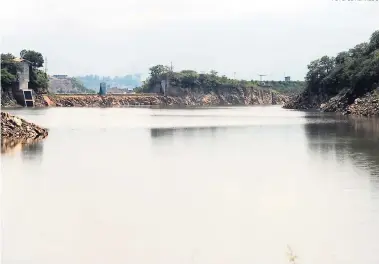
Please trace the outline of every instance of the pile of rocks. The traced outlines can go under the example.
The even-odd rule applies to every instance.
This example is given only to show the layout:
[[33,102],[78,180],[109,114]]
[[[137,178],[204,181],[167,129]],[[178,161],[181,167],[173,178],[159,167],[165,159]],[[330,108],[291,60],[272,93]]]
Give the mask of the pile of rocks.
[[5,140],[13,139],[11,140],[32,139],[45,138],[48,134],[48,130],[40,127],[23,119],[10,114],[5,112],[1,112],[1,132],[2,140],[7,139]]
[[360,116],[379,116],[379,94],[376,90],[374,92],[366,94],[366,95],[360,98],[355,99],[354,103],[349,106],[347,110],[348,112],[349,113]]

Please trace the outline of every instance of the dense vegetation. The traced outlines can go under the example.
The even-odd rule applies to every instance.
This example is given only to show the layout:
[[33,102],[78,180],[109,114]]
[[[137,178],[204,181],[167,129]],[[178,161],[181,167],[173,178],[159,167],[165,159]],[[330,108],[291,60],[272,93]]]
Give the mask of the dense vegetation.
[[116,86],[120,88],[121,87],[129,87],[133,88],[141,85],[141,79],[140,75],[128,75],[122,76],[108,77],[104,77],[96,75],[88,75],[84,76],[79,76],[75,77],[76,79],[81,81],[85,87],[93,90],[98,91],[99,89],[100,82],[105,82],[111,86],[112,87]]
[[[305,82],[303,81],[277,81],[271,80],[273,81],[264,81],[265,85],[262,87],[269,87],[269,88],[277,91],[284,94],[298,94],[304,91],[305,87]],[[257,85],[258,84],[260,82],[256,81]]]
[[[43,93],[47,92],[48,86],[48,77],[44,71],[40,70],[41,67],[43,67],[44,60],[42,54],[38,52],[31,50],[22,50],[20,53],[20,58],[24,59],[30,62],[30,75],[29,88],[34,90],[37,93]],[[19,62],[15,61],[15,55],[8,53],[6,54],[1,54],[1,83],[2,91],[6,91],[11,89],[13,84],[17,79],[17,71],[20,66]]]
[[309,95],[314,95],[319,97],[324,100],[336,95],[341,92],[349,90],[350,97],[348,103],[352,103],[354,99],[376,88],[379,81],[379,30],[373,33],[369,41],[357,45],[349,50],[338,53],[336,57],[332,57],[324,56],[319,59],[312,61],[308,66],[308,72],[305,79],[307,84],[305,92]]
[[139,87],[134,90],[137,92],[143,92],[147,93],[152,91],[155,85],[159,84],[163,80],[168,80],[171,86],[172,86],[190,89],[200,89],[205,93],[225,87],[232,88],[249,88],[261,86],[261,88],[268,88],[280,91],[286,93],[301,92],[304,87],[304,82],[296,82],[273,81],[265,82],[264,87],[258,82],[260,81],[252,80],[248,81],[244,80],[231,79],[224,75],[220,77],[216,71],[212,71],[209,73],[201,73],[191,70],[185,70],[178,72],[171,71],[171,69],[167,66],[161,65],[157,65],[150,68],[150,73],[148,79]]

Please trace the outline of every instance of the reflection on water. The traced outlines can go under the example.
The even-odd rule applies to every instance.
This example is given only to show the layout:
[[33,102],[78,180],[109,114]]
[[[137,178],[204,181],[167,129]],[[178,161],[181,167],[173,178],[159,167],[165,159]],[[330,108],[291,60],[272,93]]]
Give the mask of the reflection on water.
[[217,132],[224,131],[232,129],[233,128],[227,127],[220,127],[212,126],[210,127],[191,127],[169,128],[154,128],[150,129],[150,133],[152,138],[167,137],[173,137],[176,135],[183,135],[191,137],[192,136],[196,133],[200,133],[203,135],[209,132],[212,136],[213,135]]
[[316,153],[323,154],[326,158],[331,152],[335,155],[339,162],[343,162],[348,159],[353,161],[358,166],[369,170],[372,175],[379,176],[379,120],[377,119],[350,117],[337,116],[333,118],[328,118],[334,122],[327,122],[309,123],[305,124],[306,136],[307,134],[309,148]]
[[23,159],[28,160],[37,160],[35,159],[41,160],[43,156],[43,147],[44,142],[42,141],[37,141],[30,144],[24,145],[23,149],[22,147],[21,155]]
[[3,154],[12,153],[16,152],[21,151],[23,157],[27,159],[34,159],[37,157],[41,157],[43,153],[43,139],[11,139],[13,140],[7,139],[2,139],[1,142],[1,153]]

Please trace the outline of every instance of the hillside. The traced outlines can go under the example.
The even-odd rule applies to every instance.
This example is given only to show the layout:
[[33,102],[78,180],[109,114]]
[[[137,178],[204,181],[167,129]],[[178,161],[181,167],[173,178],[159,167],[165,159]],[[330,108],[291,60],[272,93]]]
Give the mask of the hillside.
[[86,88],[80,81],[75,78],[57,78],[50,76],[49,79],[49,83],[48,88],[49,92],[54,93],[95,93],[95,91]]
[[365,42],[357,45],[349,50],[338,53],[336,57],[332,57],[324,56],[319,59],[312,61],[308,66],[308,72],[306,76],[306,90],[285,105],[284,108],[297,109],[307,109],[311,108],[318,109],[329,112],[341,112],[347,114],[351,113],[368,116],[379,115],[379,29],[371,35],[369,42]]

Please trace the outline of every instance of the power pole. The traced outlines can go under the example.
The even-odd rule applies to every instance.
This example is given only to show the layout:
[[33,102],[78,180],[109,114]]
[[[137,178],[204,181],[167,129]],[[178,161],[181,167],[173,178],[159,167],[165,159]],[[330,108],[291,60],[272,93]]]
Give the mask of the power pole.
[[45,74],[47,74],[48,68],[48,61],[46,56],[45,58]]
[[234,72],[234,79],[236,79],[236,72]]

